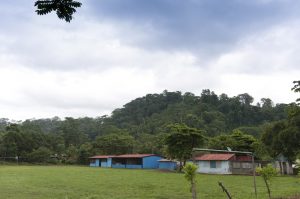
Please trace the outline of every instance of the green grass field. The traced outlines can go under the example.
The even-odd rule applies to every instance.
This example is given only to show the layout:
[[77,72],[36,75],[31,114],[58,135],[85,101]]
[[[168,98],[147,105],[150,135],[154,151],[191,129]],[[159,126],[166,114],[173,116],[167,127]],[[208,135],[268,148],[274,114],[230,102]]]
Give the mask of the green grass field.
[[[0,166],[0,199],[48,199],[52,198],[67,199],[75,199],[79,198],[88,199],[160,199],[182,199],[191,198],[188,184],[182,174],[161,172],[156,170],[138,170],[116,169],[110,169],[70,166]],[[217,184],[220,180],[229,189],[233,196],[233,198],[240,199],[254,198],[252,177],[246,176],[203,175],[197,175],[199,198],[212,199],[225,199],[226,197]],[[272,182],[272,189],[275,197],[292,195],[296,193],[300,193],[300,179],[295,177],[276,177]],[[267,198],[265,187],[260,177],[257,177],[258,190],[259,198]]]

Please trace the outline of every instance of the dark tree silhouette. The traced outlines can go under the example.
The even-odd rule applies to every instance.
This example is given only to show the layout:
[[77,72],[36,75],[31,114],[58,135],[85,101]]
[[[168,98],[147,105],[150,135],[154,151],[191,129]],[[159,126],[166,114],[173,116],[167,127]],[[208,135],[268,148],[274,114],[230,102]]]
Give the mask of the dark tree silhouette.
[[35,2],[34,6],[38,7],[36,11],[38,15],[45,15],[50,13],[53,11],[55,11],[58,17],[59,18],[66,21],[66,22],[70,22],[73,18],[73,14],[76,12],[76,8],[77,8],[81,7],[82,3],[77,1],[71,0],[39,0]]

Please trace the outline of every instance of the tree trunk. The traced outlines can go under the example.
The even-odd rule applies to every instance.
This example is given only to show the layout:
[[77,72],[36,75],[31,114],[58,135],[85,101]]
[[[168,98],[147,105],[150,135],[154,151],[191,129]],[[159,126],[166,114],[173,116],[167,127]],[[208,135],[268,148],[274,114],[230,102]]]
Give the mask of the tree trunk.
[[264,181],[266,185],[268,193],[269,199],[271,199],[271,193],[269,185],[266,179],[264,179]]
[[182,170],[183,164],[182,166],[182,161],[180,159],[179,164],[179,172],[183,171]]
[[196,185],[196,184],[193,179],[191,186],[192,191],[191,189],[192,193],[192,199],[197,199]]

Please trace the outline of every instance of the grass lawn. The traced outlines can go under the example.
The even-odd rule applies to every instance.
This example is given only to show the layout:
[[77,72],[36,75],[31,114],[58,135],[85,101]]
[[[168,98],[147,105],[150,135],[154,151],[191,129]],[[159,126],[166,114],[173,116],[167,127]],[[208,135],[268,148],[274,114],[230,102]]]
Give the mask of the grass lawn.
[[[50,198],[67,199],[83,198],[84,199],[152,199],[182,199],[191,198],[188,184],[182,174],[161,172],[156,170],[138,170],[116,169],[110,169],[70,166],[0,166],[0,199],[46,199]],[[236,199],[241,199],[254,198],[252,177],[246,176],[203,175],[197,175],[199,198],[212,199],[226,199],[226,197],[217,184],[218,180],[222,182]],[[273,195],[277,197],[291,195],[296,193],[300,193],[300,179],[295,177],[276,177],[272,182]],[[267,198],[266,191],[262,179],[257,176],[258,192],[258,198]]]

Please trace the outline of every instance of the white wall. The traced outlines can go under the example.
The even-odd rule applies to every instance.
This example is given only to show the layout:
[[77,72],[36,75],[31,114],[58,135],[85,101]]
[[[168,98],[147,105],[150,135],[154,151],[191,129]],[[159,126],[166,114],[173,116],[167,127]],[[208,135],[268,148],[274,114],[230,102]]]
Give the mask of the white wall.
[[198,169],[197,172],[199,173],[203,173],[220,174],[231,174],[230,168],[229,161],[215,161],[217,162],[216,167],[218,168],[210,168],[210,161],[197,161],[196,164],[198,165]]

